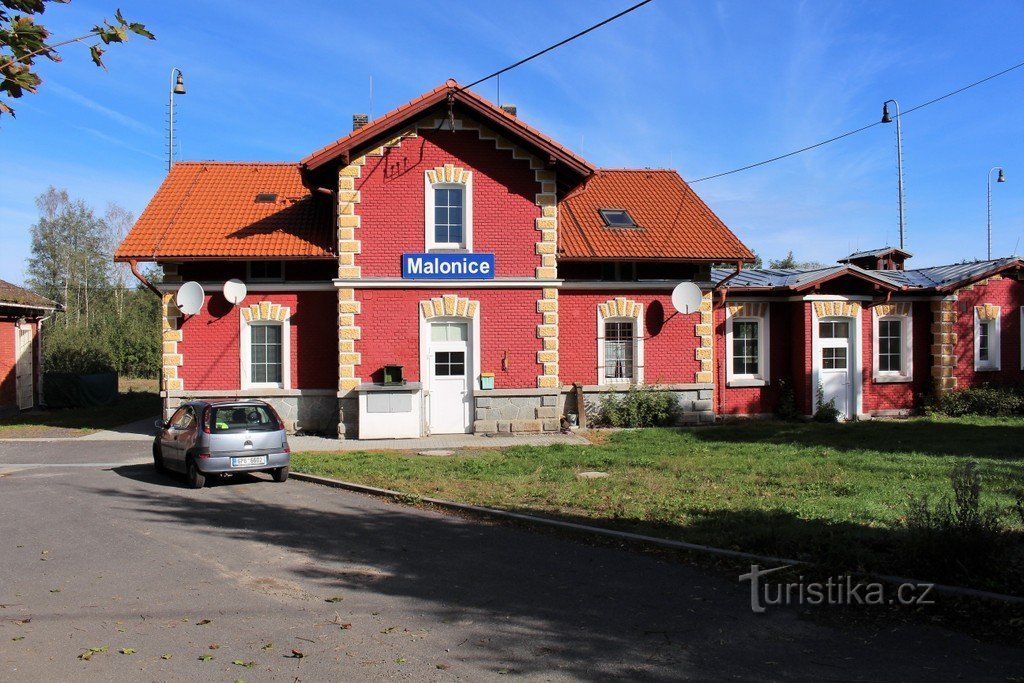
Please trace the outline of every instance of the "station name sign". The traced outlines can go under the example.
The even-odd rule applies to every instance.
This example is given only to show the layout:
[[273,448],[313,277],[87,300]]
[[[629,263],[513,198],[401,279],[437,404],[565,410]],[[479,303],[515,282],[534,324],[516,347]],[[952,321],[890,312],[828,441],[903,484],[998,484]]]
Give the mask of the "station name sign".
[[402,279],[474,280],[494,278],[494,265],[495,261],[493,253],[412,253],[402,255]]

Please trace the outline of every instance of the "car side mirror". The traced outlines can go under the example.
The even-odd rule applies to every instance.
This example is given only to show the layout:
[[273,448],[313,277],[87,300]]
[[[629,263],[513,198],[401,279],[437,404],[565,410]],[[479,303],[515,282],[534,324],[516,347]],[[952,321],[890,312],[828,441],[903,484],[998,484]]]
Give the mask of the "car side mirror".
[[154,425],[158,430],[162,431],[168,428],[168,423],[161,419],[157,419],[154,424]]

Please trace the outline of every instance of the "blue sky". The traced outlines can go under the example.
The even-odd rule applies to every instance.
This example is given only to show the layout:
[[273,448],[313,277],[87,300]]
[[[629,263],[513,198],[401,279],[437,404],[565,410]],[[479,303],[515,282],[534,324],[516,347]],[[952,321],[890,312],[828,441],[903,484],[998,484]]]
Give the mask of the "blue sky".
[[[31,224],[37,219],[33,198],[53,183],[101,209],[112,200],[139,214],[165,175],[165,115],[170,67],[183,69],[188,93],[176,99],[176,133],[181,159],[296,160],[350,130],[351,113],[369,110],[369,77],[374,83],[373,114],[378,115],[453,77],[468,83],[626,7],[629,0],[478,2],[306,2],[281,10],[282,4],[235,0],[162,2],[123,0],[120,6],[129,19],[146,23],[159,39],[110,47],[107,72],[93,67],[83,46],[67,46],[62,64],[41,63],[41,93],[16,101],[18,118],[0,118],[0,278],[22,282]],[[518,105],[520,117],[602,167],[672,167],[691,180],[777,155],[879,119],[882,101],[895,97],[905,109],[1024,60],[1024,4],[1016,2],[786,2],[657,0],[643,9],[501,77],[501,99]],[[1024,68],[903,118],[907,245],[918,266],[985,257],[986,171],[997,164],[1006,167],[1008,183],[993,186],[994,254],[1024,253]],[[851,250],[898,243],[895,130],[890,124],[760,169],[700,183],[693,187],[745,242],[768,260],[793,250],[799,258],[831,262]],[[75,36],[115,9],[114,1],[78,0],[49,10],[44,18],[56,37]],[[494,100],[492,80],[476,90]]]

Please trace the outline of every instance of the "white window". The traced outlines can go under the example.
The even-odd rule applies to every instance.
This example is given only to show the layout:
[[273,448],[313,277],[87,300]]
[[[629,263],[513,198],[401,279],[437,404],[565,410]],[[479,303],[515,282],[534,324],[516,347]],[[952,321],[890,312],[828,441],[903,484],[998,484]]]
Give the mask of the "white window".
[[907,313],[878,315],[877,309],[873,314],[874,382],[881,383],[908,382],[912,380],[912,313]]
[[284,261],[250,261],[248,264],[247,280],[253,282],[279,282],[284,280]]
[[472,177],[468,175],[464,183],[432,183],[429,174],[425,184],[425,245],[427,250],[472,250]]
[[290,388],[290,334],[288,321],[276,321],[256,320],[249,322],[243,319],[241,333],[241,369],[243,389],[275,388],[286,389]]
[[729,314],[726,321],[726,337],[727,387],[763,386],[768,383],[769,377],[768,342],[768,310],[763,306],[763,316],[737,315]]
[[643,384],[643,326],[641,317],[612,317],[604,318],[598,313],[598,385],[623,384]]
[[[974,370],[979,371],[1000,371],[1000,307],[986,305],[984,309],[975,308],[974,331]],[[994,309],[994,316],[990,313]]]

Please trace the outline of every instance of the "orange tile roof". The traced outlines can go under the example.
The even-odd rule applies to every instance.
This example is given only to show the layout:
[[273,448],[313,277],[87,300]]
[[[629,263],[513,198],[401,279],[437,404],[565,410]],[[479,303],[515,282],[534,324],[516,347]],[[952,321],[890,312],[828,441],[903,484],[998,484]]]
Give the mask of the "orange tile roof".
[[[230,257],[241,258],[332,258],[334,241],[329,197],[314,198],[302,182],[298,165],[293,163],[205,162],[178,162],[172,169],[134,226],[115,253],[115,260],[156,260]],[[275,193],[278,199],[271,202],[255,202],[257,193]]]
[[[559,204],[559,257],[569,259],[679,259],[732,261],[753,259],[753,254],[711,210],[674,170],[624,169],[603,169],[597,171],[588,181],[564,198]],[[598,209],[626,209],[639,228],[608,228],[598,213]]]
[[421,95],[303,158],[299,163],[308,171],[314,171],[344,154],[379,144],[380,139],[414,120],[424,116],[427,111],[443,104],[450,96],[455,106],[460,106],[484,118],[505,133],[547,154],[581,177],[589,176],[595,169],[589,162],[541,132],[472,91],[464,88],[454,79],[449,79],[446,83]]

